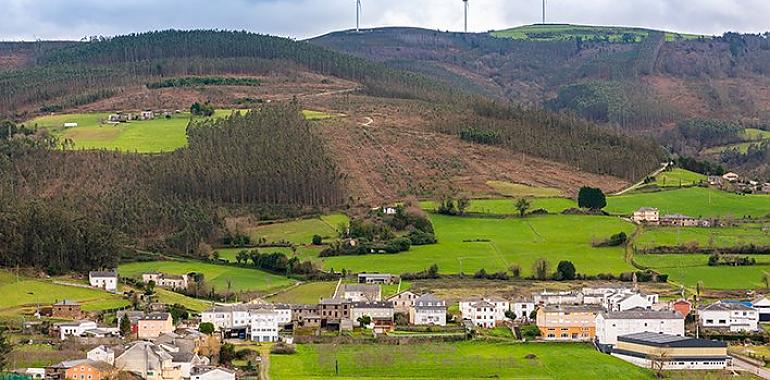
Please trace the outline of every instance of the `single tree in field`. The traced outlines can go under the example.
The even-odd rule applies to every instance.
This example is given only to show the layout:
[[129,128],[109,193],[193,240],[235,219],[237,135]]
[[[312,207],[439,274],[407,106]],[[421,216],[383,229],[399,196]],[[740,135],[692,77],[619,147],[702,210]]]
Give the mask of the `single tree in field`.
[[766,289],[770,289],[770,273],[763,271],[762,280],[762,281],[764,284]]
[[560,261],[557,267],[556,276],[556,280],[574,280],[576,275],[576,269],[574,265],[571,261]]
[[361,328],[365,328],[365,326],[369,325],[371,322],[372,321],[370,316],[366,315],[361,315],[363,316],[358,317],[357,320]]
[[600,210],[607,206],[606,197],[602,190],[598,188],[587,187],[583,187],[579,190],[578,199],[578,206],[582,208],[587,208],[593,210]]
[[514,264],[509,267],[509,271],[511,272],[512,277],[517,279],[520,278],[521,274],[521,266],[518,264]]
[[543,258],[538,258],[533,265],[533,275],[536,280],[547,280],[550,269],[550,264],[547,260]]
[[463,214],[464,216],[465,211],[470,205],[470,200],[469,198],[465,196],[461,196],[457,201],[457,206],[458,214],[462,216]]
[[520,217],[524,217],[525,214],[527,210],[531,207],[531,203],[525,198],[521,198],[516,201],[515,206],[520,215]]

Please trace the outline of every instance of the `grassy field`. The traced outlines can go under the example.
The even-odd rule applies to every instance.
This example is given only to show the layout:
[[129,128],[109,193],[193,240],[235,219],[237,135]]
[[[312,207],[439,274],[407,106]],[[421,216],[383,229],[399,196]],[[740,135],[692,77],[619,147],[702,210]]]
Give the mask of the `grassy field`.
[[203,273],[205,281],[209,284],[214,286],[217,291],[224,291],[227,287],[227,280],[231,281],[233,291],[266,291],[286,287],[294,282],[290,279],[258,270],[220,265],[191,261],[152,261],[123,264],[119,266],[118,271],[121,276],[132,277],[141,277],[142,273],[155,271],[172,274],[183,274],[191,272]]
[[770,195],[740,195],[707,188],[693,187],[695,188],[678,189],[648,193],[636,193],[612,197],[608,197],[606,211],[614,214],[625,215],[630,215],[637,209],[641,207],[656,207],[660,209],[661,215],[675,213],[680,213],[695,217],[703,217],[732,216],[739,219],[745,216],[760,217],[770,214]]
[[[63,139],[73,140],[75,149],[104,149],[143,153],[170,152],[186,145],[187,141],[186,130],[191,117],[189,112],[176,113],[170,118],[157,117],[151,120],[139,120],[113,125],[103,123],[108,117],[110,113],[80,113],[43,116],[27,121],[26,126],[35,126],[48,129]],[[321,120],[331,118],[335,116],[323,112],[306,110],[302,112],[308,120]],[[216,110],[213,117],[226,117],[236,110]],[[77,127],[64,129],[64,123],[78,123]]]
[[301,304],[317,304],[321,298],[331,298],[337,285],[336,281],[333,282],[315,282],[305,283],[269,298],[265,301],[276,303]]
[[8,272],[0,271],[3,275],[0,279],[0,294],[4,295],[0,300],[0,315],[12,315],[27,311],[37,305],[45,306],[66,299],[81,302],[85,311],[93,311],[119,308],[128,305],[128,301],[119,296],[101,290],[56,284],[42,280],[20,278],[20,282],[15,281],[15,277]]
[[495,192],[501,195],[509,197],[559,197],[563,195],[562,191],[556,188],[540,187],[536,187],[501,181],[487,181],[486,184],[495,190]]
[[[497,31],[491,33],[494,37],[536,41],[555,41],[572,40],[579,37],[586,41],[598,40],[608,37],[611,42],[622,42],[625,34],[633,35],[635,42],[639,42],[648,36],[651,30],[640,28],[601,26],[575,25],[564,24],[535,24]],[[666,32],[666,40],[671,41],[678,39],[695,39],[701,36],[695,35]]]
[[761,224],[747,224],[735,227],[721,228],[682,227],[670,228],[648,228],[636,239],[636,246],[642,248],[646,248],[658,246],[677,246],[692,242],[696,242],[703,247],[726,247],[740,245],[747,245],[751,244],[758,245],[770,246],[770,232],[763,232]]
[[[460,342],[406,345],[299,345],[295,355],[270,355],[270,377],[276,379],[312,380],[332,378],[341,379],[480,379],[484,378],[527,379],[573,379],[577,378],[598,379],[639,379],[654,378],[651,372],[610,356],[597,352],[591,345],[541,343],[536,344]],[[536,355],[535,359],[525,359],[528,354]],[[592,363],[589,365],[576,365],[576,363]]]
[[669,274],[669,280],[690,287],[695,286],[698,281],[702,281],[706,288],[717,289],[751,289],[764,288],[762,277],[764,272],[770,272],[770,257],[763,255],[749,255],[757,260],[757,265],[736,267],[728,266],[708,266],[708,255],[700,254],[668,254],[664,255],[635,255],[636,263],[655,269],[659,272]]
[[210,302],[190,297],[168,290],[156,287],[155,292],[159,302],[166,304],[178,304],[182,305],[188,309],[196,312],[200,312],[206,309],[210,306]]
[[656,181],[652,184],[662,187],[676,187],[696,185],[707,180],[707,176],[701,174],[678,168],[675,168],[669,171],[664,171],[656,176]]
[[331,257],[319,259],[325,268],[344,269],[356,271],[377,271],[387,273],[399,273],[422,270],[435,263],[442,273],[473,273],[482,268],[488,271],[505,271],[513,264],[521,265],[524,275],[530,275],[533,262],[541,257],[547,258],[554,267],[561,260],[572,260],[580,273],[596,274],[602,272],[618,273],[632,269],[624,260],[624,251],[620,248],[593,248],[591,244],[594,238],[602,240],[621,231],[631,234],[635,226],[616,217],[594,217],[563,215],[553,215],[523,218],[494,219],[455,217],[431,215],[439,244],[412,247],[410,251],[397,254]]
[[[518,211],[514,208],[517,199],[475,199],[470,201],[470,205],[465,212],[497,215],[518,215]],[[551,213],[559,213],[567,208],[577,207],[576,201],[567,198],[549,197],[541,198],[529,198],[531,206],[529,211],[537,209],[544,209]],[[424,201],[419,203],[424,210],[433,211],[436,209],[436,202],[432,201]]]
[[287,241],[296,244],[311,244],[313,235],[317,234],[323,237],[337,237],[337,228],[340,223],[348,223],[348,218],[343,214],[330,214],[318,218],[304,219],[288,222],[262,225],[248,230],[248,232],[254,240],[263,238],[270,242]]

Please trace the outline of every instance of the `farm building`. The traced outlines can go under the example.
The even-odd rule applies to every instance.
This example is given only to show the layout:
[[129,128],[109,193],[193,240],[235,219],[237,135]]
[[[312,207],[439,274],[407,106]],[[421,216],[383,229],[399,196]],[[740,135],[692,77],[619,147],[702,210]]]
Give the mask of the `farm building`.
[[670,215],[666,215],[660,218],[660,225],[663,226],[691,227],[706,227],[711,226],[709,222],[685,215],[681,214],[672,214]]
[[635,211],[632,217],[632,221],[639,224],[648,224],[657,225],[659,222],[659,211],[657,208],[647,207],[642,207]]
[[684,316],[675,311],[669,310],[663,310],[659,311],[640,309],[634,309],[630,310],[613,312],[602,312],[597,315],[595,320],[596,328],[596,339],[598,344],[605,346],[610,346],[616,344],[618,336],[626,335],[635,333],[646,332],[662,333],[680,336],[684,336],[685,332],[685,321]]
[[399,276],[391,274],[369,273],[362,273],[358,275],[358,282],[362,284],[397,284],[400,280]]
[[153,111],[147,110],[149,111],[142,111],[139,116],[140,120],[150,120],[154,119],[155,116]]
[[74,122],[68,122],[63,124],[64,128],[71,128],[78,127],[78,123]]
[[641,367],[654,369],[675,370],[700,370],[707,369],[712,370],[725,369],[730,359],[727,353],[727,344],[723,342],[692,338],[667,334],[647,332],[619,336],[617,344],[612,349],[612,355]]
[[51,317],[57,319],[68,319],[77,320],[82,318],[81,305],[74,301],[67,300],[63,300],[52,305],[52,310]]
[[740,178],[741,177],[737,174],[733,172],[728,172],[722,176],[723,179],[728,181],[731,182],[735,182],[739,180]]
[[118,279],[117,272],[113,271],[90,271],[89,274],[89,282],[92,287],[100,288],[105,290],[112,291],[116,291],[117,287]]

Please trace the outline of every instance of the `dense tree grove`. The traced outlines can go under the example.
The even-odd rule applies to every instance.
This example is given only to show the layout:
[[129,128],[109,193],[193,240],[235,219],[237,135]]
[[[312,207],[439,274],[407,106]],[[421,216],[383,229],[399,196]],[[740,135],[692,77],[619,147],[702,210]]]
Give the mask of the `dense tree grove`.
[[556,114],[547,111],[526,109],[519,106],[483,101],[476,101],[468,112],[452,112],[438,119],[434,125],[438,131],[460,135],[464,131],[472,130],[479,134],[485,131],[490,135],[500,136],[490,143],[516,151],[573,165],[582,170],[630,179],[636,179],[655,169],[665,158],[665,154],[659,146],[649,139],[625,136],[607,130],[574,117]]
[[587,208],[593,210],[599,210],[603,209],[607,204],[605,195],[600,188],[585,187],[581,187],[578,194],[578,206],[582,208]]
[[53,274],[71,270],[82,271],[116,265],[118,247],[125,246],[195,255],[200,242],[212,240],[221,228],[221,219],[229,211],[245,210],[263,217],[296,215],[304,210],[338,206],[343,202],[344,178],[339,174],[319,140],[310,133],[308,125],[295,104],[269,106],[260,110],[204,125],[190,125],[190,145],[172,154],[160,155],[142,155],[103,151],[63,151],[55,149],[57,142],[50,136],[38,134],[0,140],[0,265],[45,265]]

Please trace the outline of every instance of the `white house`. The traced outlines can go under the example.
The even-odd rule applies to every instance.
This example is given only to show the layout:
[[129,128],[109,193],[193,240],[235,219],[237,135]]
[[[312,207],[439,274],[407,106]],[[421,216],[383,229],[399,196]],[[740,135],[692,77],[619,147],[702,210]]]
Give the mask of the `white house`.
[[87,359],[95,361],[100,361],[105,362],[111,365],[114,365],[115,356],[115,352],[111,349],[103,345],[101,345],[87,352]]
[[518,319],[529,320],[531,315],[535,310],[535,305],[533,302],[522,300],[511,303],[511,309]]
[[447,312],[446,302],[437,298],[431,294],[425,294],[415,300],[412,307],[410,309],[410,323],[416,325],[431,325],[446,326],[446,310]]
[[341,298],[349,300],[353,302],[372,302],[381,301],[381,286],[374,284],[343,284],[341,288],[338,292],[338,298]]
[[78,123],[74,122],[66,122],[63,124],[64,128],[71,128],[78,127]]
[[684,324],[685,320],[683,316],[676,311],[668,310],[662,310],[658,311],[641,309],[632,309],[632,310],[609,312],[601,312],[596,317],[596,340],[601,345],[613,345],[617,343],[617,336],[646,332],[661,333],[672,335],[684,336],[685,332]]
[[583,293],[575,291],[553,291],[543,290],[545,291],[533,293],[533,299],[535,304],[540,305],[578,305],[583,304]]
[[63,340],[70,336],[74,336],[78,337],[83,335],[87,330],[96,329],[97,327],[96,322],[88,320],[79,320],[81,321],[62,323],[55,325],[59,329],[60,339]]
[[620,311],[629,310],[637,308],[647,309],[651,309],[653,304],[657,303],[659,298],[657,294],[645,294],[633,292],[628,293],[624,292],[619,292],[608,296],[607,295],[603,306],[609,311]]
[[501,322],[506,320],[505,312],[510,310],[510,302],[498,297],[486,298],[478,298],[461,300],[459,304],[463,319],[471,320],[476,326],[486,328],[492,328],[496,326],[497,322]]
[[191,374],[191,380],[236,380],[235,372],[231,370],[225,368],[215,367],[201,366],[197,366],[192,369]]
[[355,324],[359,317],[368,316],[371,318],[372,322],[364,327],[371,328],[383,324],[392,326],[394,317],[394,308],[392,302],[384,301],[380,302],[353,302],[351,306],[351,318]]
[[632,220],[633,222],[638,223],[652,224],[655,225],[659,223],[659,211],[657,208],[647,207],[642,207],[637,210],[633,213]]
[[249,310],[249,324],[250,340],[257,342],[277,342],[279,338],[278,332],[279,332],[278,314],[274,309],[266,308],[261,308],[257,309]]
[[757,298],[752,301],[752,307],[758,311],[759,315],[759,322],[770,322],[770,300],[767,296],[762,296]]
[[89,282],[92,287],[95,287],[110,291],[117,291],[118,277],[116,271],[90,271],[89,274]]
[[738,303],[717,302],[700,308],[698,312],[700,325],[705,328],[726,329],[731,332],[748,331],[754,331],[758,330],[759,313],[757,309]]
[[739,180],[740,178],[741,177],[737,174],[733,172],[728,172],[722,176],[722,178],[730,182],[734,182]]
[[150,273],[146,273],[142,274],[142,278],[143,282],[148,283],[152,280],[156,286],[169,288],[174,289],[186,289],[188,285],[189,277],[187,274],[180,275],[176,275],[154,272]]
[[272,307],[277,315],[277,319],[279,326],[283,327],[291,323],[293,318],[291,305],[281,304],[274,305],[269,305],[266,307]]

